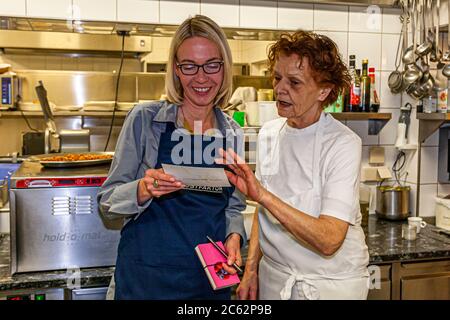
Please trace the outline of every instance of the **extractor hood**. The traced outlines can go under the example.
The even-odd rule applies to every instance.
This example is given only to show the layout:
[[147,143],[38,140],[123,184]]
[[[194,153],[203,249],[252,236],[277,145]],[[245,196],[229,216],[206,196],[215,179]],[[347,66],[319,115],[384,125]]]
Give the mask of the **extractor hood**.
[[[5,18],[12,22],[17,23],[15,28],[0,28],[0,46],[0,50],[6,53],[37,54],[44,52],[49,55],[54,54],[64,54],[82,56],[120,56],[122,48],[122,38],[112,31],[108,25],[96,26],[95,32],[89,33],[81,33],[74,30],[70,31],[69,27],[64,29],[61,21],[50,21],[26,19],[28,26],[34,26],[31,28],[24,28],[18,27],[23,23],[23,19]],[[126,37],[124,44],[124,49],[125,57],[138,57],[142,54],[150,53],[152,49],[152,42],[149,36],[136,35],[132,37]]]

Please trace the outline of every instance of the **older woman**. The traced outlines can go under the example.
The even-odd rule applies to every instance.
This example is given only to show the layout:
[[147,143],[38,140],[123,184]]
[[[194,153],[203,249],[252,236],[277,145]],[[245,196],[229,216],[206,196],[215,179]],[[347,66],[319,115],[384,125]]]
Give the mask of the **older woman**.
[[256,177],[247,165],[230,149],[223,155],[233,172],[227,172],[229,180],[247,196],[260,204],[259,214],[255,216],[244,277],[238,290],[238,296],[242,299],[256,299],[258,291],[260,299],[366,299],[368,291],[368,252],[363,231],[360,225],[361,217],[358,198],[361,151],[361,140],[357,135],[331,116],[323,112],[323,108],[336,100],[339,92],[349,85],[350,77],[333,41],[326,37],[310,32],[298,31],[291,35],[284,35],[270,48],[269,59],[278,113],[282,117],[265,124],[259,133],[258,156]]
[[128,217],[127,222],[122,229],[115,272],[115,299],[230,299],[230,289],[213,291],[195,253],[195,245],[207,242],[207,235],[224,242],[229,255],[228,265],[224,264],[224,269],[230,273],[237,272],[231,265],[235,262],[241,264],[240,245],[246,242],[241,211],[246,207],[243,195],[232,187],[211,190],[190,188],[163,171],[162,164],[169,164],[208,167],[217,167],[214,161],[220,147],[231,145],[237,146],[242,137],[237,123],[219,109],[227,104],[231,94],[232,68],[231,52],[223,31],[208,17],[196,16],[183,22],[174,35],[171,46],[166,79],[166,92],[168,101],[138,105],[128,114],[119,138],[109,175],[98,196],[102,212],[109,217]]

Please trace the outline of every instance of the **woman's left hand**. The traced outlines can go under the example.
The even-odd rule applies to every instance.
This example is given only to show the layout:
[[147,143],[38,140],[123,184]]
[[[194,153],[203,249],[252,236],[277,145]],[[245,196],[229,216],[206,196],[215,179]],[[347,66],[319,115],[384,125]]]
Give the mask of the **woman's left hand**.
[[260,202],[265,191],[266,191],[259,182],[256,178],[253,172],[249,166],[235,153],[233,149],[229,148],[226,152],[222,149],[219,149],[219,152],[222,158],[216,159],[216,163],[221,164],[227,165],[232,171],[225,170],[225,173],[230,182],[237,188],[246,196],[252,200],[258,202]]
[[227,272],[231,274],[234,274],[238,271],[232,266],[234,262],[235,263],[239,266],[243,265],[242,264],[242,260],[240,252],[240,235],[236,233],[232,233],[232,234],[228,236],[227,240],[225,242],[224,246],[228,255],[228,259],[227,263],[223,263],[223,267]]

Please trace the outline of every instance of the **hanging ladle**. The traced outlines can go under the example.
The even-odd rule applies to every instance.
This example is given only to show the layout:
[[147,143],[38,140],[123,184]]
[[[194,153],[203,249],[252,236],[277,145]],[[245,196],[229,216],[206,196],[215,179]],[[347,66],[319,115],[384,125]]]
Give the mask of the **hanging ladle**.
[[[448,33],[447,34],[447,51],[445,55],[444,56],[444,60],[448,61],[446,62],[450,61],[450,37]],[[450,63],[447,63],[443,69],[442,70],[442,74],[450,80]],[[450,1],[448,4],[448,28],[450,28]]]
[[424,34],[424,38],[422,43],[416,48],[415,53],[420,57],[422,57],[428,54],[432,49],[432,44],[428,39],[428,33],[426,14],[428,13],[429,1],[427,1],[425,5],[422,7],[421,5],[421,11],[422,25]]

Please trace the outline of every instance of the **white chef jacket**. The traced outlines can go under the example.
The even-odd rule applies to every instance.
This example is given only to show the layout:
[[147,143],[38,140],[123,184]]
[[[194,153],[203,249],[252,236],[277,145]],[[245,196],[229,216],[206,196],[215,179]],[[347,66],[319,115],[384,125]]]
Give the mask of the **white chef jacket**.
[[308,127],[301,129],[291,128],[283,117],[266,123],[260,131],[258,138],[258,153],[256,173],[257,177],[268,190],[287,203],[301,211],[314,217],[324,214],[338,218],[350,224],[344,242],[335,254],[329,257],[322,255],[307,244],[298,241],[264,207],[260,207],[259,215],[260,235],[260,246],[266,260],[271,262],[273,267],[286,271],[290,276],[291,286],[295,285],[295,278],[300,279],[306,278],[312,281],[320,279],[354,279],[368,276],[367,267],[369,259],[364,233],[360,225],[361,217],[359,206],[359,181],[361,157],[361,140],[357,135],[330,115],[323,112],[319,121]]

